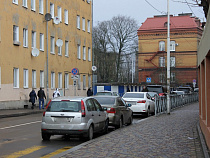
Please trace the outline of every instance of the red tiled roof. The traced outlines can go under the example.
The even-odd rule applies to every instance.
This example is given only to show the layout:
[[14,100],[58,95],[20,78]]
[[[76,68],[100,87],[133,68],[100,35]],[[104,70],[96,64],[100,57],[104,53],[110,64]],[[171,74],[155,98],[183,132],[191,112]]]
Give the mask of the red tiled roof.
[[[190,28],[194,28],[198,27],[198,26],[195,21],[195,17],[191,17],[188,15],[186,16],[170,16],[170,29],[181,29]],[[167,23],[167,16],[161,17],[156,16],[152,18],[147,18],[146,20],[138,30],[138,31],[155,30],[163,30],[167,29],[167,24],[165,27],[164,24]]]

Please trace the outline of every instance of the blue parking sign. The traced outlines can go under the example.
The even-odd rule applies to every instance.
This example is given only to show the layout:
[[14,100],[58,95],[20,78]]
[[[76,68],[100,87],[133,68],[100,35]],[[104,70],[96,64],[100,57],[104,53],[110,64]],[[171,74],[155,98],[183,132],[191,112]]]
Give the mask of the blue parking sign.
[[146,80],[147,83],[151,83],[151,77],[147,77]]

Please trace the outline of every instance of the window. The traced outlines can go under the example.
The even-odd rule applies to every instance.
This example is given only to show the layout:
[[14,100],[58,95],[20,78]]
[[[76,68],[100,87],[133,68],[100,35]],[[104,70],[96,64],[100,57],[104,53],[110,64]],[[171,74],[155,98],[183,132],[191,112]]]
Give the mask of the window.
[[87,0],[87,3],[90,4],[90,0]]
[[86,48],[87,47],[83,46],[83,60],[86,60]]
[[88,33],[90,33],[90,20],[87,20]]
[[32,88],[36,88],[36,70],[32,70]]
[[13,28],[13,41],[17,41],[18,43],[19,39],[19,27],[14,25]]
[[91,87],[91,75],[88,75],[88,87]]
[[51,38],[51,43],[50,52],[54,54],[55,52],[55,39],[52,35]]
[[82,18],[82,30],[85,31],[85,18]]
[[15,4],[18,4],[18,0],[13,0],[14,5]]
[[24,28],[23,31],[23,45],[24,47],[28,47],[28,30]]
[[13,71],[13,87],[15,88],[19,88],[19,69],[18,68],[14,68]]
[[81,16],[77,15],[77,29],[80,29],[80,17]]
[[65,73],[65,89],[68,89],[69,87],[69,74],[67,73]]
[[34,31],[32,31],[32,48],[36,48],[36,32]]
[[50,3],[50,13],[52,17],[53,19],[54,17],[54,4],[52,3]]
[[165,57],[159,57],[159,66],[161,67],[165,67]]
[[55,87],[55,73],[53,72],[51,72],[51,89],[54,89]]
[[170,51],[175,51],[175,41],[170,41]]
[[22,6],[26,8],[27,8],[27,0],[22,0],[23,5]]
[[175,67],[175,57],[170,57],[170,67]]
[[165,51],[165,42],[164,41],[160,41],[159,44],[159,51]]
[[91,61],[91,49],[92,48],[88,47],[88,61]]
[[77,46],[77,58],[80,59],[81,59],[81,52],[80,48],[81,50],[79,43]]
[[64,12],[64,23],[67,24],[68,24],[68,10],[65,9]]
[[28,88],[28,69],[24,69],[23,72],[23,88]]
[[44,88],[44,71],[40,71],[40,87]]
[[62,73],[59,72],[58,75],[58,88],[61,89],[62,89]]
[[62,12],[61,7],[57,6],[59,7],[57,7],[58,15],[60,22],[62,21]]
[[83,75],[83,90],[87,89],[86,88],[86,75]]
[[165,74],[161,73],[160,75],[159,73],[159,82],[161,83],[165,83]]
[[42,33],[40,33],[40,50],[43,51],[44,51],[44,34]]
[[35,11],[35,0],[31,0],[31,10]]
[[60,45],[58,48],[58,55],[62,55],[62,47]]
[[39,13],[43,14],[44,12],[44,10],[43,7],[44,9],[43,4],[43,0],[39,0]]
[[175,81],[175,73],[173,72],[171,72],[171,76],[170,77],[171,83],[174,83]]
[[65,41],[65,56],[69,57],[67,56],[69,56],[68,52],[69,46],[69,42],[67,41]]
[[81,78],[79,74],[78,83],[78,90],[82,89],[81,88]]

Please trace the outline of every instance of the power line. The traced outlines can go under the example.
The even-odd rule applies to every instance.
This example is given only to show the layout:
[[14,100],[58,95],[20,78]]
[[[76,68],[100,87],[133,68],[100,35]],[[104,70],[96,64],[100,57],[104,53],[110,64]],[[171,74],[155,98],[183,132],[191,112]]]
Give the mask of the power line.
[[162,14],[166,14],[166,12],[161,11],[156,8],[150,3],[146,0],[145,0],[151,7]]

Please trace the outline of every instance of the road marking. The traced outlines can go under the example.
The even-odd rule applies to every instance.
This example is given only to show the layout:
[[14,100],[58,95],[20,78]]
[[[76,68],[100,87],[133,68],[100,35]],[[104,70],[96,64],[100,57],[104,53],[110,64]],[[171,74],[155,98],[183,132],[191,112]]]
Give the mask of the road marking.
[[51,153],[42,157],[39,158],[49,158],[63,152],[72,148],[73,147],[66,147],[62,148]]
[[42,121],[36,121],[34,122],[26,123],[12,126],[0,128],[1,129],[7,129],[16,127],[23,126],[36,123],[40,123]]
[[13,153],[10,155],[4,156],[4,158],[17,158],[31,153],[38,150],[43,148],[47,146],[35,146],[24,150]]

